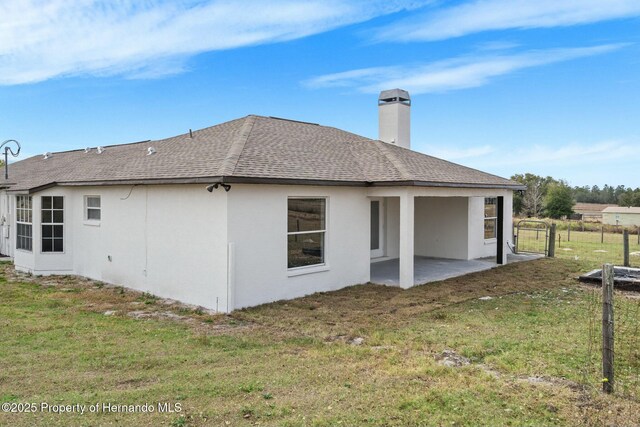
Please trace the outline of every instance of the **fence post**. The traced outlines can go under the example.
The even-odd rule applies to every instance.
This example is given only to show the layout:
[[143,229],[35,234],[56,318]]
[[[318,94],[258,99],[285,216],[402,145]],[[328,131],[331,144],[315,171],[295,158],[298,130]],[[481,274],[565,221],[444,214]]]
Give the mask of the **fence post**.
[[603,389],[604,393],[613,393],[614,389],[614,323],[613,300],[614,268],[612,264],[604,264],[602,270],[603,307],[602,328],[603,339],[602,344]]
[[601,225],[601,243],[604,243],[604,225]]
[[629,259],[630,254],[629,239],[629,230],[625,228],[623,231],[623,237],[624,259],[624,264],[625,268],[630,266],[630,257]]
[[571,220],[569,219],[568,223],[567,240],[569,243],[570,241],[571,225]]
[[549,235],[549,246],[547,254],[548,257],[553,258],[555,255],[555,244],[556,228],[556,224],[554,223],[555,224],[551,224]]

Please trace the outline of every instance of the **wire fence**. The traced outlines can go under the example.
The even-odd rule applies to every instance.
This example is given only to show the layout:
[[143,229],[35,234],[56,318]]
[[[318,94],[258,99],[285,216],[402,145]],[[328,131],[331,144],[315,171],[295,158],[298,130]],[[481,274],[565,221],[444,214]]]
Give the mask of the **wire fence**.
[[[584,312],[585,319],[575,319],[585,321],[588,326],[585,349],[586,353],[582,369],[583,383],[589,387],[599,391],[608,388],[603,367],[613,368],[614,373],[611,388],[615,394],[640,402],[640,293],[617,290],[613,293],[612,301],[604,304],[604,286],[595,286],[589,291]],[[640,227],[627,227],[628,245],[626,249],[624,240],[625,228],[620,226],[614,226],[578,221],[553,221],[533,219],[518,220],[514,219],[514,239],[517,252],[530,252],[549,255],[550,250],[556,258],[577,260],[594,269],[602,268],[605,263],[623,267],[626,258],[629,267],[640,267]],[[609,361],[604,348],[610,349],[610,338],[606,342],[603,334],[603,325],[607,323],[606,335],[610,337],[610,330],[609,314],[613,319],[613,361]],[[615,268],[625,275],[631,274],[628,269]],[[552,230],[552,225],[555,225],[555,236]]]
[[[516,226],[520,221],[514,220],[514,235],[517,240],[517,247],[519,252],[531,252],[547,254],[548,246],[549,231],[551,224],[555,224],[556,228],[555,242],[555,257],[560,258],[586,261],[594,266],[600,266],[605,263],[611,263],[615,265],[623,265],[625,257],[623,235],[625,228],[621,226],[610,226],[596,223],[572,221],[524,220],[520,227]],[[635,226],[626,228],[629,234],[629,263],[631,267],[640,267],[640,227]]]
[[[640,299],[636,296],[628,293],[615,291],[613,299],[614,335],[614,360],[613,364],[615,375],[613,387],[615,394],[639,401],[640,397]],[[588,333],[586,351],[586,360],[582,368],[583,383],[597,391],[601,390],[603,386],[603,340],[602,330],[603,324],[603,292],[601,287],[595,287],[590,292],[585,313],[588,324]]]

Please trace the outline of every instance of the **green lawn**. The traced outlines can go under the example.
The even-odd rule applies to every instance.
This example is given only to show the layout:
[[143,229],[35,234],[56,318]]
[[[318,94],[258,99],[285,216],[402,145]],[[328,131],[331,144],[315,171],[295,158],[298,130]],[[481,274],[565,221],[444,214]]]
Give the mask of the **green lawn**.
[[[199,310],[167,305],[150,296],[70,277],[37,279],[16,275],[8,264],[0,264],[0,403],[96,404],[181,404],[181,413],[140,413],[58,414],[37,412],[25,414],[0,413],[0,425],[24,426],[39,425],[193,425],[308,425],[313,426],[346,425],[640,425],[637,378],[640,366],[638,353],[630,350],[618,357],[623,395],[602,396],[598,375],[584,376],[584,372],[597,372],[598,362],[588,352],[595,311],[593,290],[579,285],[573,278],[587,267],[577,261],[544,259],[504,267],[403,291],[395,288],[366,285],[236,312],[229,316],[210,316]],[[472,364],[460,367],[445,367],[435,359],[446,348],[470,359]],[[617,295],[619,306],[632,313],[639,300]],[[351,343],[357,336],[365,339],[360,346]],[[149,317],[135,318],[128,314],[135,311]]]
[[[600,266],[604,263],[613,263],[617,265],[623,265],[623,235],[619,233],[606,233],[602,234],[598,231],[579,231],[573,230],[569,233],[566,229],[558,229],[555,241],[555,256],[560,258],[584,261],[595,267]],[[545,238],[544,230],[520,230],[519,243],[519,250],[534,252],[544,252]],[[640,248],[637,235],[630,235],[630,261],[632,266],[640,268]]]

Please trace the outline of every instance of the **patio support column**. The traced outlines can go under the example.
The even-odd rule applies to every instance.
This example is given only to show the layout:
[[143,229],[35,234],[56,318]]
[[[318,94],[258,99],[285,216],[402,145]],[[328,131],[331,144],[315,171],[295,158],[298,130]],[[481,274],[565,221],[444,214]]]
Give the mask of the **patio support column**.
[[401,288],[406,289],[414,286],[414,197],[410,191],[400,196],[400,214],[399,259],[399,284]]

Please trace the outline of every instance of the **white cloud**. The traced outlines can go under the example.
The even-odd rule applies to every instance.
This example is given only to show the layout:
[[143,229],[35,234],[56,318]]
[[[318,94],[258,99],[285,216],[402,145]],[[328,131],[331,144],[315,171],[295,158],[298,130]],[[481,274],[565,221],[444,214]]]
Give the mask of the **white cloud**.
[[394,23],[379,30],[375,38],[379,41],[430,41],[447,39],[484,31],[512,29],[527,29],[579,25],[608,20],[640,16],[640,2],[636,0],[477,0],[446,8],[429,11],[418,16]]
[[482,146],[457,149],[441,149],[434,145],[423,146],[418,149],[427,154],[463,164],[470,167],[507,177],[517,173],[529,172],[545,176],[549,175],[558,179],[566,179],[573,185],[613,184],[617,185],[622,184],[634,187],[640,186],[638,179],[636,160],[637,147],[640,141],[635,140],[610,140],[591,143],[568,143],[555,146],[536,144],[516,148],[512,146],[505,148],[498,146]]
[[462,149],[439,149],[435,146],[425,146],[424,153],[452,161],[467,159],[465,163],[473,167],[490,169],[498,167],[511,166],[515,169],[519,170],[540,165],[556,167],[560,170],[564,167],[582,167],[597,164],[604,164],[613,161],[633,159],[637,151],[638,143],[626,141],[613,140],[599,142],[590,144],[586,143],[573,143],[557,146],[549,146],[537,144],[506,150],[490,146],[470,147]]
[[462,159],[483,157],[496,152],[495,148],[488,145],[478,147],[458,148],[444,148],[431,145],[426,145],[424,152],[432,156],[452,161],[458,161]]
[[535,50],[522,53],[502,54],[455,58],[418,66],[391,66],[359,69],[315,77],[303,83],[312,88],[335,87],[352,87],[364,93],[375,93],[381,90],[396,87],[400,87],[414,94],[440,92],[483,86],[493,78],[523,69],[606,53],[622,48],[625,44],[613,44],[588,47],[540,50]]
[[271,0],[267,2],[256,0],[185,0],[179,1],[157,0],[138,1],[134,0],[22,0],[0,2],[0,84],[7,85],[41,81],[59,76],[78,75],[125,75],[129,77],[151,77],[183,71],[186,58],[198,53],[296,39],[401,10],[420,6],[429,1],[337,0]]
[[593,144],[583,144],[573,143],[562,146],[554,146],[534,145],[530,147],[522,147],[516,150],[512,150],[505,152],[488,162],[494,165],[525,165],[536,164],[555,165],[559,167],[570,163],[574,166],[579,165],[583,166],[607,162],[615,160],[628,159],[634,156],[637,152],[637,144],[633,144],[620,141],[606,141]]

